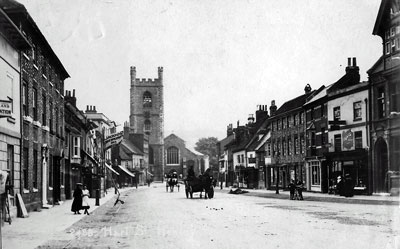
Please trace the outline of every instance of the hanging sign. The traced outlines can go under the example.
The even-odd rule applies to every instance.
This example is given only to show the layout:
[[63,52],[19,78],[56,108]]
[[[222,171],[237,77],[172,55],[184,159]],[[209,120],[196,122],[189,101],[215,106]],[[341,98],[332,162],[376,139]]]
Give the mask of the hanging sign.
[[104,143],[105,141],[105,149],[107,149],[111,147],[113,145],[117,144],[121,142],[123,137],[123,131],[121,131],[121,132],[113,134],[105,138]]
[[343,147],[348,150],[352,149],[354,142],[353,132],[350,130],[346,130],[348,131],[343,131],[342,135],[343,139]]
[[11,101],[5,100],[0,100],[0,118],[5,117],[12,117],[12,105]]

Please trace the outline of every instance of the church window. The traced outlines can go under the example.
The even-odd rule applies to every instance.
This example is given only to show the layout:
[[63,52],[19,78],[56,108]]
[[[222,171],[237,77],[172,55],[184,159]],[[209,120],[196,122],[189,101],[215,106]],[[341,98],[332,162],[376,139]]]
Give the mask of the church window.
[[152,97],[151,93],[146,91],[143,95],[143,107],[152,107]]
[[150,120],[145,120],[144,125],[144,131],[147,132],[151,131],[151,124]]
[[167,150],[167,164],[179,164],[179,152],[178,148],[174,147],[169,147]]

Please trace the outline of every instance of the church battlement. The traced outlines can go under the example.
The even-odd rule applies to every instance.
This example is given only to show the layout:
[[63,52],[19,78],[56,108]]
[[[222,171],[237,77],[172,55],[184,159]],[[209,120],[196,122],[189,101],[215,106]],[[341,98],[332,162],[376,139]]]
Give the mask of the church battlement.
[[136,84],[161,84],[162,86],[163,74],[163,67],[158,67],[158,78],[136,78],[136,68],[135,66],[131,66],[130,70],[131,78],[131,85]]

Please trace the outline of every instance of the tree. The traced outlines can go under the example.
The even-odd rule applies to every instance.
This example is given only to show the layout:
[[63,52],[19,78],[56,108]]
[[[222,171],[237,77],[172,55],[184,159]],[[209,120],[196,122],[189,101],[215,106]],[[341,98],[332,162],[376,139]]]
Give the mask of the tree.
[[218,139],[215,137],[209,137],[207,138],[201,138],[196,142],[195,146],[195,150],[201,153],[209,156],[209,161],[211,169],[212,168],[218,167],[217,152],[217,147]]

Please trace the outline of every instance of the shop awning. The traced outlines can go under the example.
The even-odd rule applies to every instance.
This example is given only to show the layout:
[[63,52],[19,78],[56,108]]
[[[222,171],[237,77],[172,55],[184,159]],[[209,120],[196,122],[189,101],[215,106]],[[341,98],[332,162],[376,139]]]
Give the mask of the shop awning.
[[92,162],[98,166],[98,163],[96,159],[94,158],[84,150],[82,150],[84,153]]
[[132,177],[135,177],[135,175],[131,172],[125,168],[120,165],[118,165],[119,168],[127,174]]
[[121,175],[116,171],[111,167],[111,166],[106,163],[105,164],[106,168],[107,168],[117,175]]
[[154,175],[149,172],[147,172],[148,175],[152,176]]

